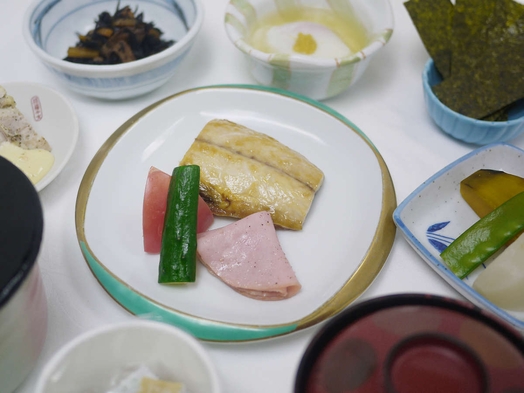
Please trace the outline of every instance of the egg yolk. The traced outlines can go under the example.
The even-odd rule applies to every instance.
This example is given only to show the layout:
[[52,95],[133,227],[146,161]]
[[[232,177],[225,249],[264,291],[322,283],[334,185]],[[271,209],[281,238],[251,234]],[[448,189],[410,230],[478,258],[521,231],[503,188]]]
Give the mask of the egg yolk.
[[307,34],[299,33],[294,45],[293,50],[298,53],[309,55],[315,52],[317,48],[317,44],[315,40],[311,34]]
[[[356,53],[369,44],[368,31],[354,13],[347,10],[343,12],[337,12],[330,8],[316,8],[304,6],[290,6],[259,16],[250,28],[249,33],[246,37],[246,41],[257,50],[270,54],[306,56],[328,59],[338,58],[343,59]],[[288,3],[298,3],[293,1]]]

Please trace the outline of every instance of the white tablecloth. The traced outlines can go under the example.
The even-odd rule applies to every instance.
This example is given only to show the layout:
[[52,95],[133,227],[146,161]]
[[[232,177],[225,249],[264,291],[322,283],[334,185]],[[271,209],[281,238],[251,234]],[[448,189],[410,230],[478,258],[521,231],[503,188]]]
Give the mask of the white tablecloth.
[[[41,368],[61,346],[81,333],[99,326],[134,318],[109,297],[88,269],[77,243],[74,218],[76,195],[82,176],[91,159],[105,140],[124,122],[135,113],[161,98],[192,87],[226,83],[254,83],[249,74],[243,56],[228,39],[222,22],[227,0],[204,0],[205,16],[203,26],[194,47],[172,79],[158,90],[139,98],[113,102],[100,101],[73,93],[57,84],[53,76],[30,51],[22,36],[22,18],[30,0],[0,0],[0,82],[28,81],[49,85],[69,97],[77,113],[80,124],[80,136],[76,150],[68,165],[56,179],[40,193],[44,211],[45,231],[39,262],[47,295],[49,311],[48,333],[44,349],[34,370],[16,393],[32,393]],[[373,142],[383,157],[392,175],[399,203],[420,184],[442,167],[477,147],[456,141],[440,131],[427,115],[422,94],[421,72],[428,56],[401,0],[393,0],[395,28],[391,41],[372,60],[362,79],[353,87],[341,95],[323,102],[355,123]],[[236,344],[204,344],[216,364],[224,393],[291,393],[299,360],[311,338],[319,330],[317,326],[304,331],[264,342]],[[385,267],[373,284],[359,300],[401,292],[423,292],[461,298],[458,294],[426,264],[397,231],[396,239]],[[524,149],[524,135],[511,142]]]

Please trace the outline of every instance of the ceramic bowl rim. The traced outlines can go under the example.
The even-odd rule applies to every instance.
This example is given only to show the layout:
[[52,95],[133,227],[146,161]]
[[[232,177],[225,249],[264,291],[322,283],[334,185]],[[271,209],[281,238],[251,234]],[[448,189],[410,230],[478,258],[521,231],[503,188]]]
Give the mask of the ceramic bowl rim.
[[196,37],[202,26],[204,17],[204,8],[200,0],[191,0],[195,7],[195,20],[193,24],[180,40],[178,40],[175,44],[160,52],[145,58],[126,63],[110,65],[99,65],[79,64],[66,61],[50,55],[42,48],[35,43],[33,34],[31,33],[30,22],[35,11],[41,4],[44,0],[37,0],[30,5],[23,16],[23,34],[26,42],[33,52],[41,59],[54,68],[66,73],[88,73],[97,75],[101,78],[105,74],[120,76],[122,72],[132,72],[139,73],[155,67],[165,59],[168,59],[180,54]]
[[217,372],[213,363],[209,355],[203,346],[194,336],[179,328],[156,321],[148,320],[137,319],[129,321],[120,322],[102,326],[82,333],[77,336],[58,349],[44,366],[37,380],[35,388],[35,393],[43,393],[47,382],[58,364],[67,356],[80,345],[90,341],[98,336],[112,333],[129,329],[145,329],[165,332],[187,343],[203,363],[210,380],[211,388],[213,393],[220,393],[221,391]]
[[422,75],[423,87],[429,98],[437,105],[440,110],[444,112],[449,116],[454,117],[470,125],[481,125],[485,127],[488,126],[494,129],[503,128],[521,123],[524,121],[524,115],[514,119],[503,121],[489,121],[472,118],[461,114],[451,109],[439,100],[433,91],[429,83],[429,79],[428,75],[431,69],[436,69],[433,59],[430,58],[426,63]]
[[[344,58],[317,58],[305,55],[296,54],[288,55],[288,59],[291,65],[323,69],[330,69],[360,62],[368,58],[389,42],[394,30],[394,17],[392,7],[389,0],[383,0],[386,12],[386,21],[385,26],[381,28],[381,31],[390,31],[384,41],[376,37],[358,52]],[[240,50],[245,54],[265,64],[271,64],[267,61],[276,53],[269,53],[261,51],[253,47],[242,37],[235,39],[235,35],[233,32],[233,27],[227,23],[227,15],[230,14],[226,11],[224,18],[224,23],[227,35],[231,42]],[[231,7],[234,0],[227,1],[227,8]]]

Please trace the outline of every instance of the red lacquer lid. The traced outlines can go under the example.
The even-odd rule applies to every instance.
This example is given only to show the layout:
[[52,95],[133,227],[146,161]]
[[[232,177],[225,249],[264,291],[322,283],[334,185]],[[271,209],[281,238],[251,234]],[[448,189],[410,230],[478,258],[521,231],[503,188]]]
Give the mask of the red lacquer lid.
[[10,162],[4,158],[0,156],[0,309],[10,299],[24,281],[36,261],[40,246],[43,230],[43,214],[38,194],[35,188],[26,175]]

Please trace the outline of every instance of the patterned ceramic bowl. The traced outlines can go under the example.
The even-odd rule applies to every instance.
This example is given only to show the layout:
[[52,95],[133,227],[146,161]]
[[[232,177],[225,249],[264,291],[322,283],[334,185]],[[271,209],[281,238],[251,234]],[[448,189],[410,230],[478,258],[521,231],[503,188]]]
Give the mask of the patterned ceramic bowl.
[[109,65],[90,65],[73,63],[63,60],[67,53],[68,47],[75,45],[78,40],[77,33],[85,33],[94,28],[94,23],[100,13],[106,11],[113,14],[119,2],[115,0],[102,0],[94,2],[90,0],[40,0],[34,2],[27,10],[24,19],[23,34],[30,48],[55,76],[68,87],[78,93],[94,97],[108,99],[121,99],[141,95],[159,87],[173,76],[179,63],[188,53],[194,42],[203,20],[203,9],[199,0],[129,0],[124,4],[143,13],[145,22],[152,22],[164,33],[162,39],[176,41],[174,45],[154,55],[142,59],[121,64]]
[[524,99],[516,103],[508,113],[508,121],[484,121],[471,118],[458,113],[445,106],[436,96],[433,92],[431,87],[443,80],[434,65],[433,60],[429,60],[426,64],[422,75],[424,96],[428,112],[431,117],[434,121],[444,132],[457,139],[462,141],[479,145],[484,145],[496,142],[508,141],[516,137],[524,131]]
[[[394,25],[392,10],[388,0],[339,0],[331,1],[315,0],[290,2],[282,0],[231,0],[226,8],[225,23],[226,31],[231,40],[248,58],[250,70],[255,80],[260,84],[284,89],[316,99],[324,99],[337,95],[355,83],[363,73],[373,55],[388,42],[392,34]],[[367,38],[367,44],[351,54],[341,57],[315,57],[311,55],[297,53],[285,54],[259,50],[253,47],[249,35],[259,19],[274,13],[285,12],[290,3],[295,5],[330,11],[361,24]],[[292,30],[283,31],[284,35],[292,34]],[[317,51],[324,44],[319,41]],[[282,43],[290,37],[283,37]],[[292,39],[298,38],[298,32]]]
[[47,329],[47,303],[37,260],[43,232],[43,214],[37,191],[24,173],[4,158],[0,156],[0,392],[5,393],[12,393],[32,370],[44,345]]
[[442,297],[422,294],[397,294],[372,299],[350,307],[328,322],[315,336],[305,351],[298,369],[294,393],[348,392],[359,393],[372,392],[395,393],[403,392],[454,393],[521,392],[524,388],[524,341],[519,333],[489,314],[469,304]]
[[460,182],[480,169],[494,169],[524,177],[524,150],[508,144],[500,142],[478,148],[448,165],[429,178],[410,194],[394,211],[393,219],[400,232],[419,255],[431,267],[449,284],[462,295],[476,305],[494,314],[524,334],[524,311],[509,310],[501,308],[475,290],[473,284],[478,276],[486,267],[487,263],[480,266],[462,280],[447,268],[440,255],[449,244],[479,219],[477,215],[460,194]]

